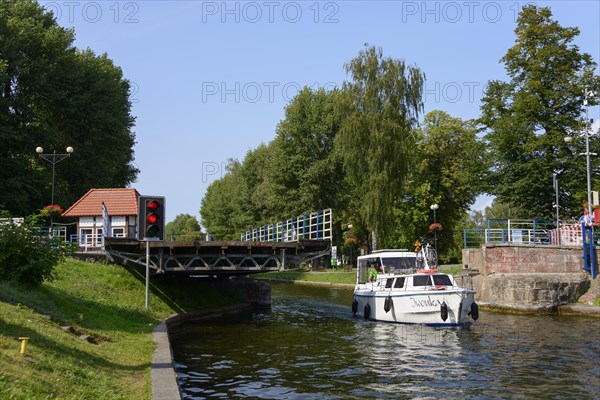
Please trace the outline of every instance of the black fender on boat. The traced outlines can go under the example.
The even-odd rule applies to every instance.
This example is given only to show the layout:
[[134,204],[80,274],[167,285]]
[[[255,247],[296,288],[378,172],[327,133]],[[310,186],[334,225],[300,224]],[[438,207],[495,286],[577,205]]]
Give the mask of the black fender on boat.
[[364,317],[365,319],[369,319],[371,312],[371,308],[369,304],[366,304],[364,308]]
[[352,311],[353,315],[356,315],[358,308],[358,302],[355,298],[352,303]]
[[393,304],[393,300],[392,300],[391,296],[388,295],[385,299],[384,306],[384,310],[387,314],[389,312]]
[[479,315],[478,305],[474,302],[471,305],[470,311],[469,314],[475,321],[478,319]]
[[440,312],[441,318],[444,322],[447,320],[448,316],[448,309],[447,305],[444,300],[440,307]]

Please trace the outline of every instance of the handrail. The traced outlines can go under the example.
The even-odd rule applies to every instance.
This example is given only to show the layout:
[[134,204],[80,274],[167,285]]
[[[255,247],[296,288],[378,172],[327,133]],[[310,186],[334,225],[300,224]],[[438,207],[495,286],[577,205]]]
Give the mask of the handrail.
[[[556,230],[556,221],[520,220],[488,220],[486,223],[487,228],[472,228],[463,230],[463,248],[477,248],[484,244],[542,245],[559,244],[566,245],[582,245],[582,239],[581,226],[578,222],[566,221],[561,222],[559,230]],[[597,244],[600,239],[600,229],[594,232],[594,240]]]

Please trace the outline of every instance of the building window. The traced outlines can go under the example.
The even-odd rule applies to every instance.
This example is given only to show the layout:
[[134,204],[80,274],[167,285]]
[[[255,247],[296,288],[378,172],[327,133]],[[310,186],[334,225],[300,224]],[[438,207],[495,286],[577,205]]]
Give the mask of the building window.
[[124,228],[113,228],[112,231],[112,236],[115,237],[125,237],[125,232]]
[[93,243],[93,229],[82,229],[84,228],[80,229],[80,244],[85,245],[92,245]]

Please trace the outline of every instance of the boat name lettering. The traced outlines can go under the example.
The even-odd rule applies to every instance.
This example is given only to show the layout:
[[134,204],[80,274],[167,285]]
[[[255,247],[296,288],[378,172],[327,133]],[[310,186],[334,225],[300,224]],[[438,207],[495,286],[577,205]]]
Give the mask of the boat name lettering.
[[428,295],[427,299],[419,299],[411,298],[412,302],[412,307],[418,307],[416,308],[423,307],[429,307],[440,306],[441,302],[438,300],[434,300],[429,296]]

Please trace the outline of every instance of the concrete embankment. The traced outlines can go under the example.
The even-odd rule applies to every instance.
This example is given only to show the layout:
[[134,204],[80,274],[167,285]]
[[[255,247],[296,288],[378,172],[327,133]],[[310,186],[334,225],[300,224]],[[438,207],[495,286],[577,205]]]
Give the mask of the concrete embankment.
[[576,303],[578,298],[586,292],[590,285],[589,278],[583,273],[539,274],[512,273],[508,274],[478,275],[472,277],[473,289],[477,292],[476,299],[479,305],[498,310],[542,314],[551,314],[557,312],[559,306]]
[[241,303],[232,305],[216,307],[177,315],[173,316],[157,326],[154,331],[153,336],[156,345],[156,349],[152,361],[151,379],[152,383],[152,400],[173,400],[181,398],[175,372],[173,366],[173,359],[171,346],[168,332],[177,329],[185,322],[196,321],[200,321],[227,315],[231,315],[257,308],[257,305],[252,303]]
[[175,372],[173,366],[173,359],[169,336],[169,332],[179,328],[184,322],[199,321],[229,315],[260,308],[269,307],[271,303],[271,287],[269,283],[246,278],[241,277],[224,280],[217,280],[213,282],[213,286],[222,292],[238,299],[243,303],[206,309],[179,314],[171,317],[156,327],[153,333],[153,337],[156,344],[156,348],[152,361],[151,379],[152,383],[152,400],[169,400],[180,399],[180,394]]
[[463,249],[463,272],[457,275],[458,284],[469,285],[477,292],[476,300],[482,307],[493,310],[518,313],[583,315],[600,317],[600,307],[589,304],[576,304],[588,290],[592,282],[590,275],[581,269],[581,248],[560,246],[504,245],[488,245],[478,249]]

